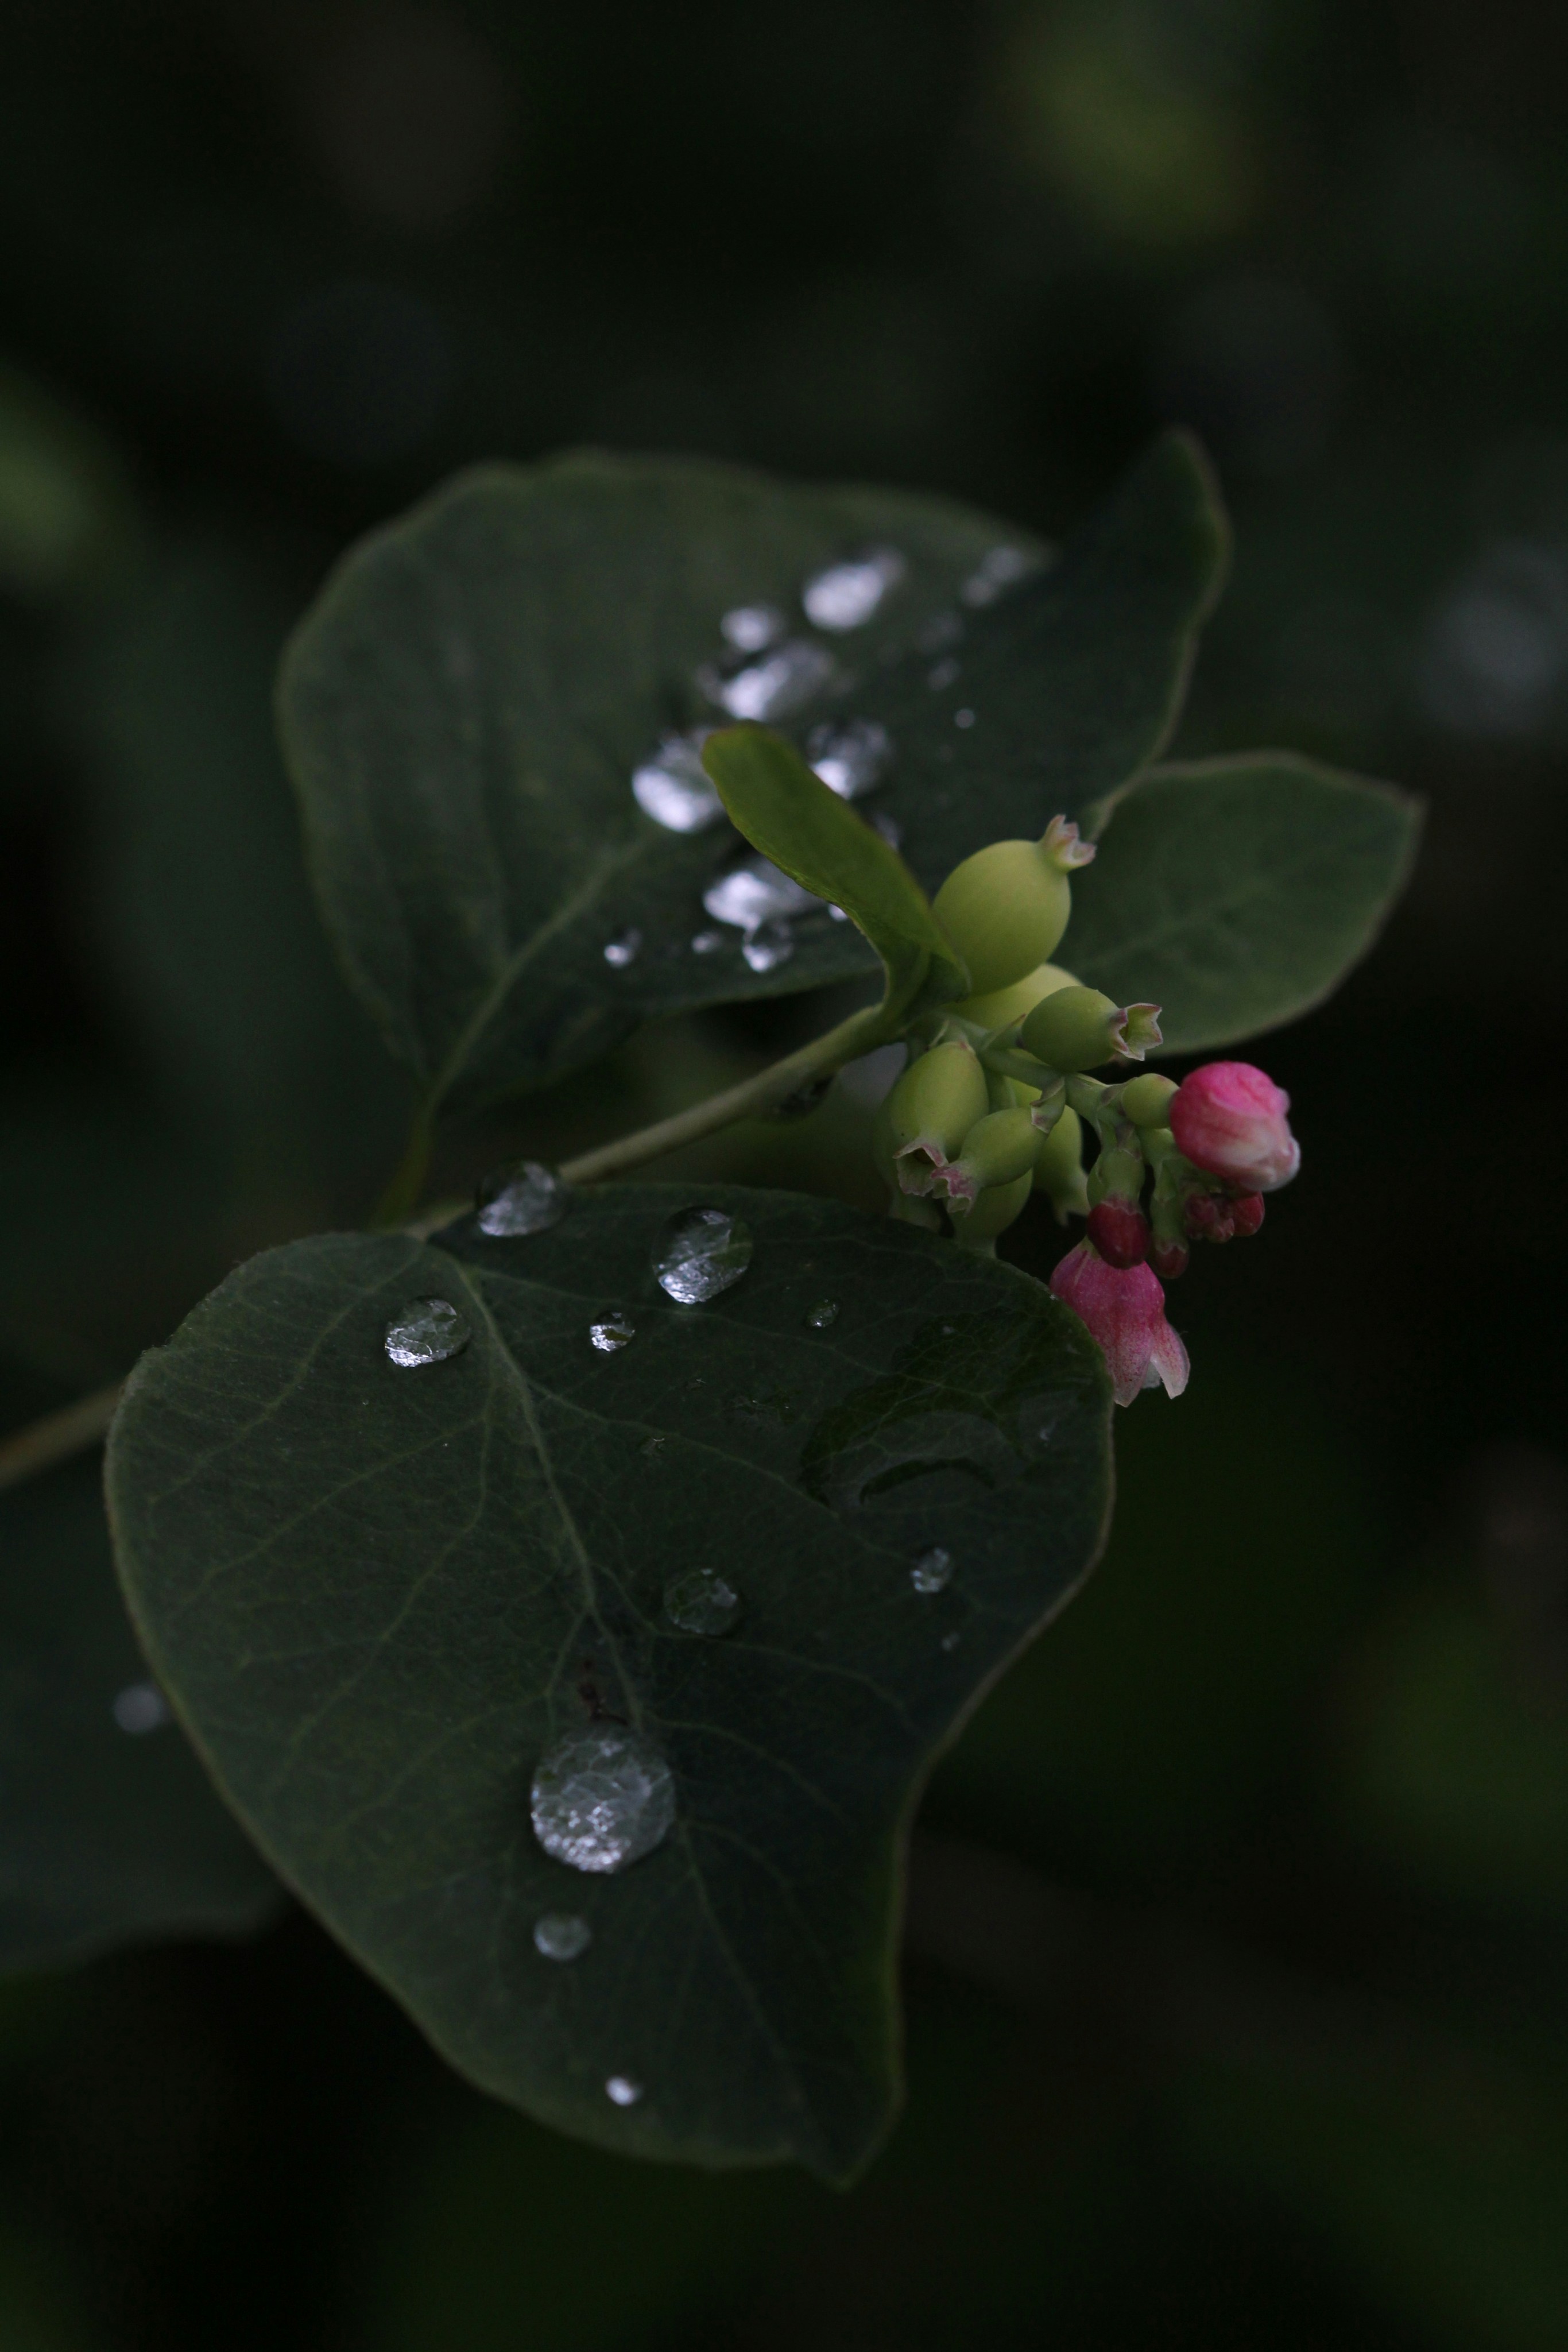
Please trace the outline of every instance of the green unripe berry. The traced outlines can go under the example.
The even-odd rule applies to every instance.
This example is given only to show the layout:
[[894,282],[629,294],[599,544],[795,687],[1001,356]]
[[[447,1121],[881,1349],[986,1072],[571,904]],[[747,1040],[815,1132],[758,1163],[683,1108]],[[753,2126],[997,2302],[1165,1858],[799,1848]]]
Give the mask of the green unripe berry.
[[1089,1206],[1086,1180],[1082,1162],[1082,1131],[1079,1115],[1069,1107],[1061,1113],[1045,1141],[1035,1167],[1035,1185],[1049,1196],[1058,1223],[1065,1224],[1070,1214],[1087,1216]]
[[990,1188],[980,1194],[967,1215],[955,1219],[955,1234],[960,1244],[993,1255],[996,1236],[1011,1224],[1022,1211],[1030,1194],[1032,1179],[1026,1173],[1009,1183]]
[[1124,1084],[1120,1097],[1122,1108],[1126,1118],[1138,1128],[1160,1128],[1168,1124],[1168,1107],[1177,1089],[1175,1082],[1151,1071]]
[[989,1190],[1014,1182],[1022,1176],[1031,1174],[1044,1139],[1028,1108],[1016,1107],[992,1111],[977,1122],[965,1137],[961,1153],[936,1176],[936,1189],[947,1195],[950,1213],[958,1218]]
[[881,1133],[898,1183],[905,1192],[929,1192],[935,1170],[955,1158],[969,1130],[988,1110],[987,1074],[968,1042],[956,1038],[938,1045],[913,1062],[893,1088],[884,1105]]
[[1012,986],[1051,958],[1065,931],[1071,912],[1070,872],[1093,856],[1093,848],[1079,840],[1077,827],[1056,817],[1037,844],[1018,840],[992,843],[962,862],[945,880],[933,904],[936,916],[969,971],[972,994],[981,997]]
[[1021,1041],[1026,1051],[1055,1069],[1071,1074],[1085,1072],[1120,1054],[1140,1060],[1147,1045],[1161,1043],[1156,1006],[1146,1004],[1120,1007],[1098,990],[1081,986],[1057,991],[1040,1003],[1022,1025]]
[[1047,961],[1008,987],[985,995],[974,995],[944,1009],[958,1017],[988,1031],[1003,1030],[1022,1020],[1042,998],[1057,990],[1079,984],[1072,974]]

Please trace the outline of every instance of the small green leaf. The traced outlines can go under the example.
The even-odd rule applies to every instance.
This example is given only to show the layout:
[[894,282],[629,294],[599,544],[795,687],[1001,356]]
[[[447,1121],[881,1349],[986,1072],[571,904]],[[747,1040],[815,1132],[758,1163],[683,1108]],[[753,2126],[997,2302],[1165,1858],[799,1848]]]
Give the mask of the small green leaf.
[[777,734],[754,725],[717,731],[704,745],[703,761],[735,825],[752,845],[811,893],[841,908],[876,949],[887,974],[886,1004],[890,1016],[904,1013],[924,994],[936,1003],[965,995],[969,979],[936,921],[925,895],[896,850],[821,781],[797,751]]
[[1165,1051],[1193,1052],[1229,1044],[1291,1021],[1323,1000],[1368,950],[1408,877],[1419,832],[1421,804],[1410,794],[1281,751],[1157,767],[1113,797],[1102,813],[1097,860],[1074,880],[1074,912],[1061,959],[1120,1003],[1152,999],[1161,1003]]
[[116,1588],[97,1464],[78,1461],[0,1496],[0,1969],[58,1965],[124,1943],[184,1934],[238,1935],[258,1928],[279,1903],[279,1887],[217,1798],[149,1677]]
[[[427,1113],[536,1085],[601,1055],[643,1020],[703,1004],[806,988],[867,973],[869,953],[854,929],[808,906],[791,920],[789,959],[747,963],[740,929],[716,923],[703,903],[739,848],[725,822],[684,834],[652,821],[631,785],[666,738],[725,722],[722,616],[771,606],[809,668],[789,707],[728,710],[781,726],[813,756],[813,730],[861,720],[886,730],[890,757],[866,806],[902,826],[905,856],[925,891],[988,839],[1024,835],[1113,791],[1164,748],[1224,559],[1225,530],[1206,469],[1184,438],[1167,436],[1054,563],[1030,537],[952,504],[888,493],[796,488],[713,465],[591,456],[469,473],[349,555],[294,636],[280,673],[279,718],[320,907],[353,984],[418,1082]],[[894,548],[906,568],[863,627],[813,630],[800,602],[805,582],[868,542]],[[1003,589],[996,558],[1005,551],[1023,576]]]
[[[831,1202],[783,1193],[704,1187],[695,1203],[750,1225],[721,1258],[727,1285],[705,1305],[675,1304],[653,1273],[688,1190],[635,1186],[578,1194],[558,1226],[517,1241],[489,1241],[467,1220],[428,1245],[401,1236],[320,1238],[267,1254],[238,1270],[135,1375],[114,1433],[109,1476],[121,1572],[149,1649],[238,1811],[287,1880],[472,2079],[553,2124],[617,2150],[721,2165],[791,2158],[841,2179],[867,2159],[897,2095],[894,1967],[903,1835],[925,1770],[990,1678],[1081,1580],[1098,1550],[1109,1499],[1109,1402],[1100,1354],[1071,1314],[1017,1270]],[[606,1874],[552,1858],[530,1826],[530,1786],[560,1801],[559,1744],[601,1733],[640,1741],[653,1842],[641,1858]],[[440,1297],[461,1311],[471,1336],[444,1360],[398,1369],[383,1340],[413,1300]],[[841,1303],[829,1328],[807,1319],[825,1297]]]

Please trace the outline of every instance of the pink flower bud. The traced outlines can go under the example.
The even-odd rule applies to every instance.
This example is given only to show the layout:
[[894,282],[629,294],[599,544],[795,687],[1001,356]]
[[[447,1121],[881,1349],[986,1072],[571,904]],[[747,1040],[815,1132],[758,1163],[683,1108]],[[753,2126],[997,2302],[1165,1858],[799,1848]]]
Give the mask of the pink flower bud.
[[1087,1236],[1107,1265],[1124,1270],[1143,1262],[1149,1255],[1150,1230],[1146,1218],[1135,1204],[1108,1197],[1091,1209],[1086,1224]]
[[1188,1381],[1189,1364],[1186,1348],[1165,1317],[1162,1286],[1145,1263],[1121,1269],[1106,1264],[1088,1240],[1081,1243],[1058,1264],[1050,1278],[1050,1289],[1079,1316],[1104,1352],[1116,1403],[1128,1406],[1144,1388],[1162,1383],[1170,1397],[1181,1394]]
[[1185,1210],[1185,1225],[1188,1238],[1218,1244],[1228,1242],[1235,1234],[1234,1203],[1223,1196],[1212,1193],[1195,1193],[1186,1200]]
[[1236,1237],[1251,1238],[1260,1231],[1264,1221],[1265,1204],[1260,1194],[1254,1192],[1237,1198],[1231,1204],[1231,1213]]
[[1150,1250],[1149,1262],[1158,1277],[1166,1282],[1178,1278],[1187,1268],[1190,1254],[1186,1244],[1179,1240],[1157,1241]]
[[1202,1066],[1183,1080],[1170,1104],[1169,1121],[1178,1149],[1193,1165],[1249,1192],[1265,1192],[1280,1188],[1298,1172],[1301,1150],[1288,1125],[1289,1097],[1260,1069],[1240,1062],[1219,1062]]

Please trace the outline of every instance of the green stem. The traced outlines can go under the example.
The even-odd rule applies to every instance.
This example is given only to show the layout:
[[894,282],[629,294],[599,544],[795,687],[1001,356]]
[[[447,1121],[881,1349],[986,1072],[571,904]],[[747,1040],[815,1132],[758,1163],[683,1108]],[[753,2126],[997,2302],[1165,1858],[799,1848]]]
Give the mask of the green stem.
[[601,1181],[656,1160],[744,1118],[765,1115],[812,1079],[832,1074],[845,1064],[896,1036],[899,1024],[891,1024],[883,1005],[864,1009],[790,1055],[699,1104],[563,1163],[558,1172],[570,1184]]
[[0,1489],[19,1484],[103,1440],[121,1395],[124,1382],[117,1381],[24,1427],[0,1443]]
[[434,1124],[429,1107],[422,1105],[413,1117],[402,1158],[368,1222],[371,1230],[383,1230],[402,1225],[411,1217],[423,1188],[434,1144]]

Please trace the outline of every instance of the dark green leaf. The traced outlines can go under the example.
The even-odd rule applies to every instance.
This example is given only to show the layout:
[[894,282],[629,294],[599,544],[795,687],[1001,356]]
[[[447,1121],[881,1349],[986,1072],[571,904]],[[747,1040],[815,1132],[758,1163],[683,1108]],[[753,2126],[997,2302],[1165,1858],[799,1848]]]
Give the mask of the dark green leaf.
[[165,1716],[135,1643],[114,1580],[97,1461],[60,1468],[0,1496],[0,1969],[33,1968],[72,1959],[125,1942],[187,1933],[237,1935],[259,1927],[280,1900],[277,1884],[214,1792],[181,1732]]
[[[325,1237],[267,1254],[237,1271],[135,1375],[111,1443],[110,1487],[121,1569],[149,1647],[228,1795],[280,1870],[469,2076],[546,2120],[615,2148],[719,2164],[795,2158],[836,2178],[862,2164],[887,2124],[897,2089],[894,1970],[902,1833],[925,1769],[989,1678],[1082,1576],[1100,1545],[1109,1486],[1107,1391],[1100,1356],[1076,1320],[1018,1271],[825,1201],[712,1188],[695,1197],[751,1223],[756,1255],[737,1283],[703,1307],[676,1307],[655,1284],[651,1260],[688,1191],[637,1186],[577,1196],[556,1228],[514,1242],[489,1242],[467,1221],[431,1245],[399,1237]],[[674,1773],[674,1826],[656,1850],[611,1875],[550,1859],[529,1827],[531,1777],[554,1742],[623,1718],[660,1749]],[[422,1296],[458,1305],[474,1335],[449,1360],[396,1370],[382,1346],[388,1321]],[[672,1581],[708,1569],[733,1586],[739,1617],[723,1637],[680,1631],[665,1606]],[[541,1958],[532,1930],[544,1914],[580,1916],[593,1941],[571,1961]],[[945,1590],[917,1591],[912,1566],[935,1545],[953,1559]],[[589,1333],[619,1307],[636,1327],[629,1344],[601,1353]],[[640,2104],[612,2105],[605,2084],[622,2074],[646,2085]]]
[[889,1012],[912,1005],[925,987],[936,1002],[967,994],[968,977],[934,917],[928,899],[897,852],[819,778],[794,747],[768,730],[749,725],[718,731],[704,745],[703,759],[734,824],[750,843],[803,887],[844,910],[883,961]]
[[1408,794],[1287,753],[1267,752],[1158,768],[1113,798],[1095,862],[1074,879],[1074,912],[1061,960],[1121,1003],[1153,999],[1160,1003],[1166,1048],[1175,1053],[1213,1048],[1280,1025],[1321,1003],[1371,946],[1408,875],[1419,830],[1420,804]]
[[[1223,530],[1206,473],[1186,442],[1162,440],[1060,561],[995,597],[978,568],[998,543],[1031,547],[987,517],[942,502],[855,490],[813,491],[698,463],[574,456],[537,468],[470,473],[350,556],[293,640],[281,677],[280,719],[322,909],[355,985],[432,1103],[491,1097],[588,1061],[643,1019],[697,1004],[803,988],[872,969],[854,929],[809,908],[793,923],[789,960],[751,970],[735,928],[702,954],[691,942],[715,928],[702,900],[737,847],[727,825],[683,835],[652,822],[633,801],[630,779],[666,734],[724,718],[698,677],[721,655],[720,615],[763,602],[788,613],[797,639],[833,656],[833,676],[788,716],[791,734],[853,717],[888,728],[894,756],[868,806],[902,826],[905,855],[929,893],[960,858],[993,837],[1039,832],[1124,782],[1166,742],[1223,556]],[[896,542],[909,570],[864,628],[814,636],[800,619],[800,583],[824,563],[870,541]]]

